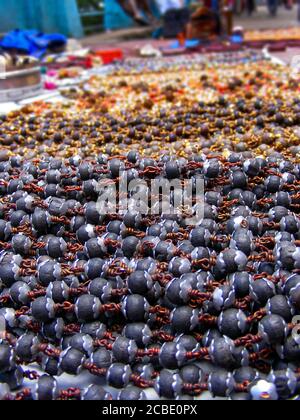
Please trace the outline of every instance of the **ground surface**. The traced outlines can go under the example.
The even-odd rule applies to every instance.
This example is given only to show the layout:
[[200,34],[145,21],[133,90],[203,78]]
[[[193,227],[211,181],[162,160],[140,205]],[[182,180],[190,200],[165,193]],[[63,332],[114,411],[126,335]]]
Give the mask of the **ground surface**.
[[235,25],[240,25],[247,29],[265,29],[284,28],[297,26],[300,24],[297,20],[297,14],[298,10],[296,5],[292,10],[287,10],[283,7],[279,7],[278,15],[276,18],[272,18],[268,13],[267,9],[264,5],[263,7],[259,7],[257,11],[250,18],[245,14],[235,19]]

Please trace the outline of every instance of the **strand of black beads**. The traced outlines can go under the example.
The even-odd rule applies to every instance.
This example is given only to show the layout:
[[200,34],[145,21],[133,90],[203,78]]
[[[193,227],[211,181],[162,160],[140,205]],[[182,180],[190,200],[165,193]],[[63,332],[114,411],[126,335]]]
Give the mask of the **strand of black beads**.
[[[161,337],[167,337],[170,344],[185,333],[193,339],[191,335],[203,328],[203,339],[207,340],[212,329],[236,341],[233,346],[228,339],[227,344],[234,355],[231,365],[244,363],[248,358],[252,364],[269,358],[267,346],[278,343],[279,353],[294,357],[286,343],[293,341],[290,335],[285,335],[285,325],[292,329],[291,319],[297,312],[298,281],[291,271],[297,267],[297,229],[299,225],[297,217],[289,212],[289,198],[298,185],[288,188],[284,182],[279,182],[274,162],[272,165],[274,172],[267,172],[247,182],[263,182],[264,177],[271,177],[266,182],[267,191],[262,213],[249,190],[234,191],[228,201],[213,190],[206,194],[206,217],[196,229],[183,229],[178,222],[164,221],[160,226],[144,224],[137,216],[128,215],[120,220],[115,219],[110,226],[95,226],[96,219],[101,222],[90,206],[88,212],[81,202],[71,204],[79,211],[56,212],[55,207],[64,205],[64,201],[52,201],[50,210],[44,198],[34,199],[32,210],[37,203],[40,211],[48,209],[52,225],[46,225],[45,235],[58,226],[68,233],[65,237],[70,257],[60,251],[64,244],[60,239],[43,240],[38,222],[34,226],[38,233],[38,238],[28,222],[21,228],[17,227],[10,228],[5,219],[3,247],[17,255],[20,251],[23,258],[6,256],[1,261],[1,268],[8,263],[1,277],[8,284],[11,280],[15,284],[15,274],[10,275],[11,270],[23,279],[31,275],[32,286],[35,279],[46,283],[40,285],[45,289],[49,287],[49,299],[55,298],[56,308],[61,311],[54,316],[71,317],[76,304],[77,293],[94,296],[89,285],[100,275],[109,276],[114,279],[121,276],[123,284],[118,288],[109,286],[104,294],[103,289],[107,284],[98,280],[93,283],[94,293],[99,286],[100,304],[108,305],[104,323],[108,323],[110,311],[115,317],[120,310],[118,303],[127,292],[129,297],[121,322],[126,338],[136,341],[148,340],[149,331],[143,327],[145,334],[141,334],[136,325],[129,327],[134,319],[141,317],[142,312],[135,313],[143,300],[134,296],[151,293],[157,281],[163,287],[149,297],[151,319],[145,319],[151,328],[167,328]],[[39,252],[46,244],[52,259],[42,259],[43,266],[36,264],[34,255],[27,257],[18,241],[11,241],[7,236],[22,233],[30,239]],[[11,218],[15,225],[31,214],[30,200],[23,201],[5,210],[5,218],[11,212],[22,212]],[[39,331],[39,323],[24,322],[23,318],[31,315],[22,302],[14,302],[17,319],[21,328]],[[87,324],[86,319],[63,327],[61,322],[52,320],[61,327],[61,335],[70,334],[75,346],[83,344],[76,332]],[[126,352],[120,351],[128,342],[107,336],[100,346],[126,360]],[[230,175],[234,186],[241,187],[245,180],[241,173],[233,174],[234,162],[228,162],[230,171],[223,172],[222,176]],[[195,303],[188,300],[195,291],[200,292],[202,312],[197,319]],[[84,217],[76,227],[85,225],[79,234],[69,229],[69,217]],[[164,367],[178,363],[177,359],[169,361],[165,355],[169,346],[165,346],[159,355]],[[200,171],[208,168],[209,177],[217,164],[211,159],[206,163],[194,166]],[[130,260],[114,258],[106,264],[102,264],[108,255],[113,257],[116,251],[125,253]],[[229,183],[225,178],[216,183],[210,182],[209,188],[229,188]],[[137,356],[155,359],[155,353],[144,350],[138,345]],[[64,283],[74,291],[74,297],[67,303],[68,299],[61,299],[65,289]],[[241,338],[250,326],[259,332],[257,338]],[[38,303],[42,289],[34,286],[31,290],[33,302]],[[66,262],[67,258],[76,258],[84,249],[82,263],[72,265]],[[1,301],[4,306],[10,305],[10,290],[5,290]],[[170,177],[178,170],[178,166],[168,165],[167,172]],[[268,337],[275,323],[279,332],[277,337]],[[63,187],[63,194],[80,193],[81,187],[66,191]],[[111,302],[110,289],[116,290],[117,302]],[[107,230],[119,237],[102,238]],[[177,308],[172,307],[163,299],[169,296]],[[51,347],[43,350],[50,355],[57,354]],[[45,172],[40,180],[45,176],[49,180],[55,175]],[[92,185],[87,184],[84,190],[90,194]],[[41,332],[50,334],[46,323]],[[240,171],[244,163],[240,160],[236,166]],[[213,208],[216,204],[221,208],[217,215]],[[157,174],[150,168],[146,176]],[[283,256],[287,240],[290,248]],[[204,352],[196,357],[212,357]],[[278,187],[282,190],[273,198],[274,192]],[[43,195],[42,189],[34,189],[35,193]],[[238,296],[240,308],[235,308],[237,301],[234,295]],[[72,276],[72,287],[65,280]],[[159,244],[144,234],[159,239]],[[96,260],[92,257],[92,249],[97,253]],[[115,160],[109,170],[119,165]],[[156,258],[159,273],[155,273]],[[201,269],[210,269],[210,273],[204,273]],[[187,323],[180,322],[181,314]],[[31,190],[25,188],[24,192],[31,194]],[[47,213],[42,213],[42,217],[49,218]],[[225,205],[219,206],[222,197]],[[7,183],[6,188],[16,188]],[[169,326],[173,333],[167,335]],[[150,269],[150,276],[143,274]],[[233,347],[245,347],[238,351]],[[88,236],[93,231],[94,239]],[[180,293],[176,294],[177,283]],[[9,248],[13,242],[16,248]],[[262,340],[264,345],[257,348]],[[173,240],[173,248],[168,241]],[[141,249],[139,243],[146,244]],[[232,369],[227,365],[224,370]],[[126,229],[120,227],[123,222]]]

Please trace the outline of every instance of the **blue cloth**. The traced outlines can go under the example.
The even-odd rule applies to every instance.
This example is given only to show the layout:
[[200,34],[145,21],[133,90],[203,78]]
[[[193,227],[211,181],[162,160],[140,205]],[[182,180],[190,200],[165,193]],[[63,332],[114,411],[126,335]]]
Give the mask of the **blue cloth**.
[[[200,45],[202,43],[198,40],[186,40],[184,46],[186,48],[194,48]],[[171,49],[176,49],[181,47],[181,45],[179,41],[175,41],[169,45]]]
[[243,37],[244,36],[240,35],[234,34],[236,35],[232,35],[230,38],[230,40],[234,43],[242,43],[243,41]]
[[15,28],[26,29],[34,29],[46,33],[55,33],[57,32],[69,37],[79,38],[83,36],[83,29],[76,0],[0,0],[0,29],[0,33],[5,33]]
[[134,25],[134,21],[131,17],[127,15],[123,9],[117,1],[118,0],[105,0],[105,10],[104,21],[105,29],[108,30],[118,29],[130,27]]
[[[105,0],[105,4],[104,25],[106,30],[120,29],[124,28],[133,27],[134,23],[133,19],[129,16],[126,13],[118,2],[117,0]],[[159,17],[159,12],[154,0],[151,0],[150,3],[151,9],[155,16]]]
[[8,50],[13,49],[21,50],[32,56],[40,57],[50,48],[57,47],[61,47],[67,44],[67,39],[64,35],[58,34],[44,34],[39,32],[35,30],[19,30],[17,29],[6,34],[0,43],[0,47]]
[[[106,30],[120,29],[125,28],[132,27],[135,23],[131,17],[127,15],[117,0],[105,0],[104,5],[105,5],[104,20],[104,25]],[[157,4],[157,0],[150,0],[150,8],[156,18],[161,17]],[[158,38],[162,31],[157,30],[152,34],[153,38]],[[185,5],[188,6],[191,2],[191,0],[185,0]]]

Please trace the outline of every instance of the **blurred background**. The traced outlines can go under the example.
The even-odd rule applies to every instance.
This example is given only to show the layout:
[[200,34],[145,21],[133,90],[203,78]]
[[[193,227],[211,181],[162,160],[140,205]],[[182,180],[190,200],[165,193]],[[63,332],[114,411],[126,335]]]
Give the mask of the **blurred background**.
[[138,27],[148,28],[144,32],[149,34],[149,27],[159,28],[160,24],[166,19],[172,20],[172,11],[184,9],[191,13],[202,7],[214,12],[222,19],[224,14],[231,19],[233,24],[242,25],[246,28],[263,29],[282,27],[287,27],[297,23],[298,19],[298,4],[293,0],[205,0],[201,1],[187,0],[60,0],[9,0],[0,0],[0,9],[1,13],[0,32],[4,33],[16,28],[23,29],[35,29],[46,32],[59,32],[69,37],[82,38],[83,36],[112,30],[127,29]]
[[0,0],[0,56],[2,67],[10,72],[0,76],[0,102],[35,96],[40,91],[57,90],[61,87],[78,83],[91,74],[87,71],[103,71],[103,66],[138,57],[159,57],[199,53],[238,53],[249,49],[271,53],[279,60],[288,63],[300,55],[300,1],[290,0],[9,0]]

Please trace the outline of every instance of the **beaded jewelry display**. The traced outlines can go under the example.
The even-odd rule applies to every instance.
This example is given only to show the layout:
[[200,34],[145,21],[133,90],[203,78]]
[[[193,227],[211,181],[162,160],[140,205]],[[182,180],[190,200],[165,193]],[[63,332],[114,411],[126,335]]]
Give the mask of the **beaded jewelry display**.
[[[155,161],[156,176],[178,172],[187,174],[191,178],[200,174],[204,176],[206,187],[204,219],[196,227],[188,228],[181,217],[154,220],[150,217],[140,218],[129,212],[123,217],[113,214],[103,217],[97,212],[90,181],[105,177],[112,180],[114,164],[123,171],[133,171],[147,182],[150,174],[137,159],[134,165],[129,159],[108,161],[104,164],[96,161],[75,165],[72,159],[63,163],[56,159],[35,161],[35,175],[29,174],[27,162],[11,160],[3,163],[7,174],[1,183],[1,241],[0,276],[3,286],[0,311],[8,326],[0,347],[0,364],[3,382],[13,386],[22,382],[22,376],[38,379],[36,391],[22,390],[16,398],[110,398],[102,388],[56,392],[55,376],[65,373],[76,375],[84,369],[106,378],[108,385],[125,390],[120,393],[120,397],[144,398],[143,388],[153,387],[161,397],[174,398],[184,394],[197,395],[208,389],[215,396],[240,398],[293,397],[297,391],[299,373],[297,365],[299,349],[292,332],[295,327],[292,321],[300,306],[298,287],[300,279],[297,273],[300,267],[298,205],[299,167],[289,161],[258,158],[245,159],[234,154],[228,159],[202,156],[196,161]],[[42,376],[22,370],[20,364],[38,363],[49,376]],[[209,359],[218,369],[207,377],[197,363]],[[60,193],[51,196],[46,192],[51,185],[52,190]],[[254,184],[259,193],[252,192],[248,188]],[[14,398],[9,392],[7,398]]]
[[[265,61],[242,63],[223,59],[222,63],[183,65],[150,70],[139,78],[126,68],[115,67],[115,73],[104,78],[100,92],[98,77],[92,77],[87,86],[64,93],[71,101],[55,109],[54,105],[37,103],[0,118],[0,275],[0,319],[3,324],[0,335],[0,398],[8,400],[108,400],[113,398],[112,387],[120,400],[144,400],[150,388],[161,398],[174,399],[199,397],[208,390],[213,396],[242,400],[268,400],[298,398],[300,378],[300,344],[297,324],[300,308],[300,230],[299,101],[294,90],[296,81],[281,67]],[[194,225],[189,225],[184,214],[139,214],[128,209],[123,215],[120,211],[121,196],[115,211],[102,214],[98,208],[99,182],[119,186],[123,179],[143,181],[147,192],[152,180],[163,178],[170,180],[204,180],[204,216]],[[58,378],[64,373],[76,377],[85,371],[103,379],[105,384],[61,389]],[[201,101],[196,94],[205,96],[210,89],[214,93]],[[33,382],[30,388],[24,385],[24,380]],[[172,204],[176,197],[170,193],[169,199]]]

